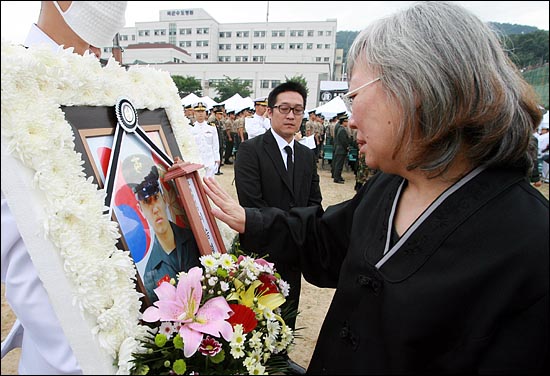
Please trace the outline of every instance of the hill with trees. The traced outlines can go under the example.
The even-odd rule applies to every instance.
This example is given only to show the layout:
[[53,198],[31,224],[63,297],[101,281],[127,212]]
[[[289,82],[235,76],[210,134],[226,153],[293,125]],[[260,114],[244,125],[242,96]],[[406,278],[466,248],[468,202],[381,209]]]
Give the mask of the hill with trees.
[[[516,65],[521,69],[533,66],[540,66],[549,61],[549,32],[545,30],[541,30],[535,27],[522,25],[503,23],[490,22],[491,27],[497,30],[503,39],[505,48],[509,51],[509,55]],[[337,48],[344,49],[344,62],[347,58],[347,53],[353,41],[359,33],[358,31],[338,31],[336,35],[336,40]]]
[[[526,80],[534,86],[541,98],[541,102],[547,109],[549,104],[548,93],[549,70],[548,66],[549,58],[549,31],[530,26],[504,23],[490,22],[490,26],[497,31],[510,58],[523,73]],[[346,61],[349,48],[360,31],[338,31],[336,35],[336,40],[337,48],[343,49],[343,61]]]

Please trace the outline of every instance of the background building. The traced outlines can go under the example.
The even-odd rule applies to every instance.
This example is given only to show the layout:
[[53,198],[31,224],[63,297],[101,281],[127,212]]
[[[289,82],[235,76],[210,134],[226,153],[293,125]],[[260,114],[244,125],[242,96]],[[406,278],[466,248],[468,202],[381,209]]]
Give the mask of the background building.
[[[291,77],[303,75],[307,81],[310,95],[307,107],[318,105],[320,81],[337,80],[342,79],[342,51],[337,54],[336,43],[337,22],[335,18],[322,21],[284,22],[232,23],[220,24],[203,9],[181,9],[159,10],[159,21],[137,22],[135,26],[121,29],[119,43],[124,48],[123,63],[129,65],[138,64],[161,65],[159,69],[168,70],[172,75],[193,76],[202,82],[203,94],[212,97],[218,96],[211,85],[225,76],[250,81],[253,96],[266,96],[273,87]],[[111,48],[103,48],[103,57],[110,56]]]

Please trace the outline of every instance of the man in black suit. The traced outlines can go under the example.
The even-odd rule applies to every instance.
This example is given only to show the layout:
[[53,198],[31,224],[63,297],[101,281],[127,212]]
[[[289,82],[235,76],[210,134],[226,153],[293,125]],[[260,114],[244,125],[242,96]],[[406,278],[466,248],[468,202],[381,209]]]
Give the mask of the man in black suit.
[[[299,131],[303,116],[308,92],[301,84],[294,82],[285,82],[273,89],[269,95],[267,112],[273,126],[263,134],[248,140],[240,145],[234,167],[236,188],[240,204],[244,207],[276,207],[287,211],[294,207],[321,205],[322,200],[317,169],[315,151],[294,140],[294,134]],[[289,283],[291,288],[286,304],[297,310],[301,286],[301,272],[295,265],[278,263],[276,267],[283,279]],[[244,251],[258,253],[267,253],[271,250],[248,249]],[[288,323],[291,328],[295,329],[295,319]],[[290,147],[289,153],[284,149]]]

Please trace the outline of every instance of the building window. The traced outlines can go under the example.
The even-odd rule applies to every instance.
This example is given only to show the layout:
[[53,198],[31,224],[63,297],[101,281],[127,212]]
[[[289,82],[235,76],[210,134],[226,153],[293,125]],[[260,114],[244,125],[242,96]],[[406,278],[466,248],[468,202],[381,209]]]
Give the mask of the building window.
[[330,31],[326,31],[326,36],[331,36],[332,34],[332,32]]
[[284,37],[285,35],[285,31],[279,30],[273,30],[272,33],[272,37]]
[[329,62],[330,60],[330,58],[328,57],[324,57],[324,62]]
[[218,59],[219,62],[229,62],[231,61],[231,57],[229,56],[219,56]]
[[321,30],[318,31],[318,36],[323,36],[323,31]]
[[196,41],[196,46],[199,47],[207,47],[209,45],[209,41],[208,40],[205,40],[201,41]]
[[264,37],[266,36],[266,32],[264,31],[254,31],[254,37]]
[[177,25],[174,23],[169,23],[169,34],[170,36],[174,36],[177,35]]
[[164,29],[158,29],[154,30],[154,35],[157,36],[161,36],[166,35],[166,30]]
[[331,47],[331,45],[329,44],[325,44],[325,49],[330,49]]
[[290,32],[290,36],[293,37],[297,37],[295,36],[302,37],[304,36],[304,31],[302,30],[291,30]]
[[314,35],[314,30],[308,30],[307,32],[307,36],[309,37],[313,37]]
[[139,36],[149,36],[150,34],[150,30],[139,30],[138,33]]
[[264,89],[268,89],[269,87],[270,81],[268,80],[261,80],[260,85],[260,87]]
[[313,44],[311,43],[307,43],[307,47],[305,48],[309,49],[313,49]]
[[320,57],[316,57],[316,62],[321,62],[322,58]]
[[196,31],[197,34],[209,34],[209,28],[197,28]]
[[253,45],[253,49],[257,50],[258,49],[264,50],[265,48],[265,44],[263,43],[256,43],[254,44]]
[[263,62],[264,60],[264,56],[253,56],[252,61],[255,62]]
[[219,32],[220,39],[221,38],[230,38],[232,35],[232,33],[230,32]]
[[191,35],[192,33],[192,29],[190,28],[181,28],[183,29],[179,29],[179,34],[182,35]]
[[195,57],[196,57],[196,60],[208,60],[208,54],[204,53],[197,53]]
[[322,49],[323,45],[321,44],[317,44],[317,49]]
[[281,81],[279,80],[272,80],[271,83],[271,88],[274,88],[278,86],[279,84],[280,86]]
[[272,43],[271,45],[271,49],[273,50],[284,49],[284,44],[282,43]]

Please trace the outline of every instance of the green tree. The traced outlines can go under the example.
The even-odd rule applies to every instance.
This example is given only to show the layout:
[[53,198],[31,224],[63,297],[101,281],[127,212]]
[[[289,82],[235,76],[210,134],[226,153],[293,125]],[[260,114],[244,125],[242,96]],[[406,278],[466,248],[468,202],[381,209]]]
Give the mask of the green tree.
[[531,66],[539,66],[548,62],[549,56],[549,31],[543,30],[539,30],[526,34],[521,34],[511,35],[506,38],[503,43],[512,61],[521,69]]
[[285,75],[286,82],[296,82],[302,85],[306,88],[306,92],[308,95],[309,97],[309,89],[308,87],[306,78],[302,75],[296,76],[289,78]]
[[217,102],[220,103],[230,98],[234,95],[238,93],[240,96],[245,97],[249,96],[252,92],[250,87],[252,83],[250,80],[244,80],[237,78],[233,79],[229,77],[224,75],[224,80],[218,83],[213,85],[216,89],[218,93],[217,97],[212,99]]
[[185,77],[177,75],[173,75],[172,78],[178,90],[181,99],[182,98],[192,93],[202,98],[202,86],[200,81],[194,77],[190,76]]

